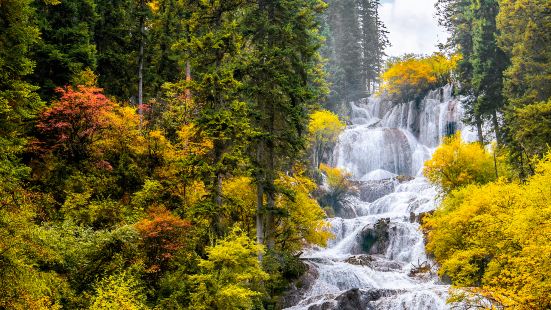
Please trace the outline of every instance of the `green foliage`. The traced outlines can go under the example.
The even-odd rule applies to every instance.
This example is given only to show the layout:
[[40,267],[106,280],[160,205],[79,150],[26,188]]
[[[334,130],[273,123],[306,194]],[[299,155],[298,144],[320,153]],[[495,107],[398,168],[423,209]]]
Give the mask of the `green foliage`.
[[448,275],[456,286],[482,286],[475,293],[489,298],[502,306],[524,309],[549,309],[551,288],[549,264],[551,245],[549,237],[551,220],[549,181],[551,176],[551,158],[548,154],[545,159],[539,162],[536,174],[530,178],[526,184],[510,183],[499,181],[481,185],[472,184],[455,190],[445,197],[440,208],[435,213],[424,220],[423,226],[428,235],[427,249],[441,265],[439,273]]
[[533,103],[525,106],[514,108],[508,116],[509,120],[509,125],[511,129],[511,135],[516,144],[520,145],[528,158],[535,156],[540,156],[548,151],[551,144],[551,113],[551,98],[546,102]]
[[551,96],[551,52],[548,47],[551,42],[551,17],[549,13],[551,5],[548,1],[540,0],[525,0],[519,1],[499,0],[499,13],[497,17],[497,27],[499,31],[498,42],[500,47],[510,58],[511,64],[504,73],[505,78],[504,93],[513,106],[518,107],[548,100]]
[[95,0],[67,0],[65,1],[34,1],[33,4],[36,9],[36,15],[35,20],[41,34],[41,39],[32,50],[33,59],[37,62],[34,70],[33,81],[41,86],[40,92],[44,99],[50,99],[54,97],[54,88],[68,86],[74,77],[87,68],[96,69],[96,47],[93,41],[93,32],[97,17]]

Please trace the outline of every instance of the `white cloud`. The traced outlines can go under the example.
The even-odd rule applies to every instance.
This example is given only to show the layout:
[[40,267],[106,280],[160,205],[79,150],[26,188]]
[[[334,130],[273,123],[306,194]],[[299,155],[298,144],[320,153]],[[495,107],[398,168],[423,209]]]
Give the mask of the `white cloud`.
[[445,42],[447,35],[443,28],[439,27],[437,22],[436,11],[434,7],[436,0],[394,0],[383,2],[380,9],[380,15],[389,32],[389,39],[392,45],[391,47],[387,48],[386,53],[391,56],[397,56],[405,53],[428,54],[438,50],[436,44]]

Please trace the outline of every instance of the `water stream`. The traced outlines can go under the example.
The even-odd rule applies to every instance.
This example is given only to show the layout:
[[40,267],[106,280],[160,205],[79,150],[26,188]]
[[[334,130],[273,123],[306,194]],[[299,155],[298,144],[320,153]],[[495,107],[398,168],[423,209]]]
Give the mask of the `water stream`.
[[[463,136],[468,140],[473,139],[474,133],[461,123],[462,111],[459,100],[452,96],[451,85],[430,92],[422,101],[397,104],[372,97],[352,104],[351,123],[341,135],[334,153],[334,164],[350,172],[359,185],[360,193],[349,197],[336,217],[328,219],[335,237],[326,248],[314,248],[306,250],[302,257],[310,267],[312,283],[302,290],[299,303],[288,309],[448,309],[446,302],[448,286],[440,282],[431,263],[424,250],[424,240],[419,228],[419,216],[437,207],[436,190],[422,176],[423,163],[429,158],[444,136],[463,129]],[[411,274],[414,269],[424,263],[432,268],[432,272]]]

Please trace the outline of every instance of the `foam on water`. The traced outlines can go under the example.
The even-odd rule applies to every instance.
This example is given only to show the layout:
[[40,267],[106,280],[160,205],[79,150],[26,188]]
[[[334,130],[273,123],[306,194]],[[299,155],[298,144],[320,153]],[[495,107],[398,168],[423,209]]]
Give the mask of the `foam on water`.
[[[398,104],[372,97],[351,105],[351,125],[342,133],[334,152],[334,164],[350,172],[356,180],[376,185],[383,180],[401,175],[412,176],[408,181],[394,181],[393,191],[371,202],[362,201],[357,197],[349,197],[346,203],[352,206],[357,217],[346,219],[335,217],[328,220],[335,238],[329,242],[327,248],[306,250],[302,257],[317,269],[318,276],[310,290],[304,294],[302,301],[288,309],[305,309],[333,301],[336,296],[351,289],[392,289],[392,296],[385,296],[369,302],[369,309],[448,309],[446,302],[448,286],[440,284],[436,276],[412,277],[408,275],[414,265],[428,260],[424,248],[424,241],[415,218],[421,213],[433,210],[437,204],[436,190],[421,176],[424,162],[428,159],[445,136],[458,130],[462,130],[464,139],[473,140],[474,134],[472,129],[462,124],[461,120],[463,113],[459,100],[452,96],[452,86],[447,86],[431,92],[421,101]],[[386,268],[346,263],[348,259],[358,253],[360,236],[365,228],[372,229],[383,218],[387,223],[388,239],[385,252],[371,255],[379,266],[391,266]]]

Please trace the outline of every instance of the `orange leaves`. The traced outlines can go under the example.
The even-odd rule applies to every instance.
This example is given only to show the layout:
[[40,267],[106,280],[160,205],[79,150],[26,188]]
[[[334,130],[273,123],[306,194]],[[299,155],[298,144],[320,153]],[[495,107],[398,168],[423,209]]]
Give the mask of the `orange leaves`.
[[69,86],[66,89],[58,88],[57,90],[61,97],[58,101],[54,101],[51,107],[45,110],[41,115],[37,127],[44,136],[46,149],[58,151],[62,156],[72,160],[82,160],[88,156],[88,148],[93,141],[99,136],[98,133],[107,126],[108,120],[105,114],[113,108],[113,104],[102,93],[100,88],[84,86],[78,86],[76,90]]
[[173,256],[177,251],[184,248],[185,244],[184,240],[187,232],[191,225],[187,220],[184,220],[163,208],[156,207],[151,209],[148,217],[135,224],[135,226],[141,236],[148,259],[148,270],[153,273],[161,271],[166,268],[166,264]]

